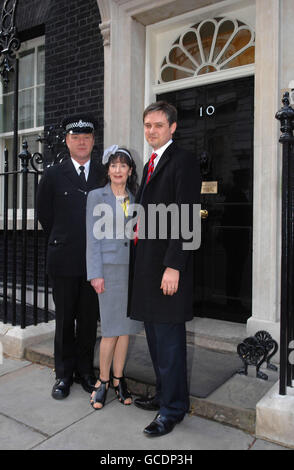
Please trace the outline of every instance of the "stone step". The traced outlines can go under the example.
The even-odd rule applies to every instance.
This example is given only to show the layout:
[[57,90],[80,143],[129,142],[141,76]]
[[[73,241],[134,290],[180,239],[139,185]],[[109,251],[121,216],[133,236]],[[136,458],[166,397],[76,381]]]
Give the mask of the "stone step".
[[[269,376],[267,381],[255,377],[255,368],[251,367],[247,376],[236,373],[242,363],[235,352],[221,351],[215,349],[208,349],[198,345],[188,344],[188,372],[190,383],[190,400],[191,406],[190,411],[191,415],[196,415],[230,425],[254,434],[256,418],[256,404],[278,380],[278,373],[270,370],[263,370]],[[135,395],[153,394],[155,389],[154,385],[155,381],[152,365],[149,358],[148,349],[144,335],[136,335],[130,345],[127,364],[125,372],[131,392]],[[54,368],[53,340],[48,340],[41,343],[28,347],[25,352],[25,358],[30,361]],[[99,358],[99,339],[96,346],[94,367],[98,368]]]

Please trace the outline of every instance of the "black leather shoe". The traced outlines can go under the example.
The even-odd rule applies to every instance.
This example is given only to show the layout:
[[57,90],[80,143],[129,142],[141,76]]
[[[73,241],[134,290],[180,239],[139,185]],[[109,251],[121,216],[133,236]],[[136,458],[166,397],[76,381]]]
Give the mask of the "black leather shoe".
[[179,421],[173,421],[163,417],[162,416],[158,414],[152,422],[144,430],[144,434],[149,437],[157,437],[162,436],[171,432],[175,426]]
[[66,398],[69,394],[70,392],[70,387],[73,383],[72,379],[66,378],[59,378],[61,379],[57,379],[52,389],[52,393],[51,394],[53,398],[58,400]]
[[135,406],[136,406],[139,408],[150,411],[156,411],[160,409],[160,403],[157,397],[155,396],[153,397],[148,397],[136,398],[134,401]]
[[91,393],[95,390],[95,385],[97,381],[98,380],[94,377],[95,376],[90,374],[80,375],[76,374],[74,380],[76,383],[81,384],[83,388],[86,392]]

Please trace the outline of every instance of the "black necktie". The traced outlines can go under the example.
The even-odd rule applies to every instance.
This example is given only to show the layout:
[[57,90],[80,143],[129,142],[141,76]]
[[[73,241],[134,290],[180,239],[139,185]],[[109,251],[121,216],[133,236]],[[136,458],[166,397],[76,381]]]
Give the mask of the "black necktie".
[[86,188],[86,181],[85,174],[85,170],[84,166],[81,166],[79,167],[80,171],[80,178],[82,186],[82,188]]

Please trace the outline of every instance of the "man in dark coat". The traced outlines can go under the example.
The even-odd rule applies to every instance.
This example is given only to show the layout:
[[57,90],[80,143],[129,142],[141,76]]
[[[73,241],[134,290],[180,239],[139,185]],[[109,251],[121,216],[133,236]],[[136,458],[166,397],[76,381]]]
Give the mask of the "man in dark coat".
[[78,383],[88,392],[92,391],[96,381],[93,371],[93,359],[99,313],[99,307],[97,295],[87,281],[86,272],[86,204],[88,192],[100,186],[102,173],[101,166],[90,158],[94,144],[94,130],[96,126],[96,120],[90,115],[79,115],[67,118],[62,122],[66,133],[66,143],[71,157],[45,170],[44,174],[39,184],[37,196],[37,211],[39,220],[48,238],[47,261],[47,271],[52,284],[56,318],[56,326],[54,347],[56,382],[53,387],[52,394],[53,398],[60,399],[67,397],[74,379]]
[[[166,221],[166,236],[159,237],[160,227],[150,227],[150,208],[162,203],[163,207],[175,207],[179,209],[180,227],[186,224],[187,234],[191,229],[191,217],[194,204],[199,204],[200,192],[200,171],[195,157],[177,146],[172,140],[177,124],[177,110],[165,101],[151,104],[143,113],[145,138],[153,149],[152,156],[144,168],[142,180],[136,200],[144,209],[145,216],[144,220],[145,234],[140,233],[142,221],[139,213],[137,232],[134,241],[134,259],[130,289],[130,299],[129,314],[132,319],[144,321],[147,340],[156,376],[156,396],[149,398],[143,397],[135,400],[135,405],[146,410],[159,410],[153,422],[143,430],[147,436],[160,436],[169,432],[182,420],[189,409],[189,396],[187,382],[186,351],[186,335],[185,322],[193,318],[193,272],[192,245],[184,247],[181,232],[178,237],[172,236],[173,223]],[[188,210],[188,220],[180,210],[185,206]],[[159,223],[163,222],[159,217]]]

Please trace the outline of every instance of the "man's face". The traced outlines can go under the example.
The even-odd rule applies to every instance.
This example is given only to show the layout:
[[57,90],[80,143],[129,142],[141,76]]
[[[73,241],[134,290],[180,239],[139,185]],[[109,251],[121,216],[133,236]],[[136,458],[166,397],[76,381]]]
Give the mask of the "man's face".
[[177,125],[178,124],[174,123],[170,126],[167,118],[164,112],[160,111],[149,112],[145,117],[144,122],[144,127],[145,137],[150,146],[155,150],[159,149],[161,147],[167,143],[171,138],[176,129]]
[[80,163],[86,162],[90,159],[92,150],[94,145],[94,138],[93,134],[72,134],[68,133],[66,136],[66,143],[70,153],[71,157]]

